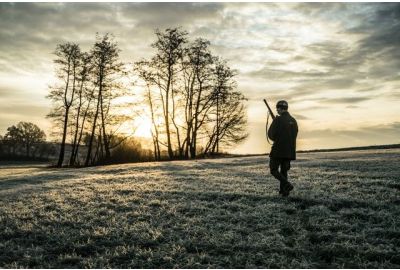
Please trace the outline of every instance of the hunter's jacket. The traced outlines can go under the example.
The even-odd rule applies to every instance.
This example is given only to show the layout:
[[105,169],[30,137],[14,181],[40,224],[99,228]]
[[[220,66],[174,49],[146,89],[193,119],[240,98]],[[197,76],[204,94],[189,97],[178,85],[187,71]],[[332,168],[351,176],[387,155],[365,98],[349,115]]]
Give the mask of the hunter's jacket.
[[278,116],[274,119],[268,131],[268,137],[274,141],[272,148],[271,147],[270,157],[275,158],[282,158],[294,160],[296,159],[296,140],[298,132],[298,126],[296,121],[287,111]]

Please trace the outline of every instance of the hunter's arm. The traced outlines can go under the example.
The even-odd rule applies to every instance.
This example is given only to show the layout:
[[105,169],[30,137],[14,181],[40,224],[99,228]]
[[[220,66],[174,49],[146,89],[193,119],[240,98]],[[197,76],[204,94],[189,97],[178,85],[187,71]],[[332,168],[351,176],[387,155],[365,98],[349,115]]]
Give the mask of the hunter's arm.
[[268,136],[271,140],[275,141],[276,137],[277,127],[278,122],[277,124],[278,119],[277,121],[278,118],[275,118],[272,123],[268,131]]

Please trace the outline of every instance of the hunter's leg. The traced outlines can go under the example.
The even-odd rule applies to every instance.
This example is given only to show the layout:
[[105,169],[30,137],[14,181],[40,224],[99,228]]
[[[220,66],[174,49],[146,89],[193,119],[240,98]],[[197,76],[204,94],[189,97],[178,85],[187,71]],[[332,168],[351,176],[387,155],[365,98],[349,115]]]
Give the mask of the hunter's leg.
[[284,159],[281,164],[280,171],[283,176],[288,180],[289,180],[288,176],[288,172],[290,169],[290,160]]
[[293,189],[293,188],[292,184],[288,181],[288,171],[290,170],[290,160],[287,159],[283,159],[281,165],[281,174],[286,178],[287,182],[285,184],[286,186],[284,188],[289,191]]
[[270,172],[276,179],[280,181],[280,194],[283,190],[283,186],[284,187],[287,181],[287,178],[279,172],[279,168],[281,165],[281,160],[279,159],[274,158],[270,158],[270,165],[269,163],[270,168]]

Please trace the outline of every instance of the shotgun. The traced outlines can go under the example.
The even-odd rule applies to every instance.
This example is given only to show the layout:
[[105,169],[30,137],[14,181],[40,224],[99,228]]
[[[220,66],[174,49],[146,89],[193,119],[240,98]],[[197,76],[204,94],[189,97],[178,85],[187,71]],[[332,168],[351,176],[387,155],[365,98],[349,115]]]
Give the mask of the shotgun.
[[266,99],[263,99],[264,102],[267,107],[272,118],[273,119],[275,119],[275,116],[273,112],[267,102]]

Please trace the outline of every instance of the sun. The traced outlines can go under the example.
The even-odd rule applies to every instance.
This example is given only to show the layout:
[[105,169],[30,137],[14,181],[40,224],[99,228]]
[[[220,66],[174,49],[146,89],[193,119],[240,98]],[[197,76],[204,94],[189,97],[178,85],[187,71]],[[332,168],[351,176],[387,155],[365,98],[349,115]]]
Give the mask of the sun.
[[152,127],[152,122],[150,118],[144,115],[139,117],[134,121],[135,123],[135,130],[134,135],[138,137],[152,138],[152,131],[151,133]]

